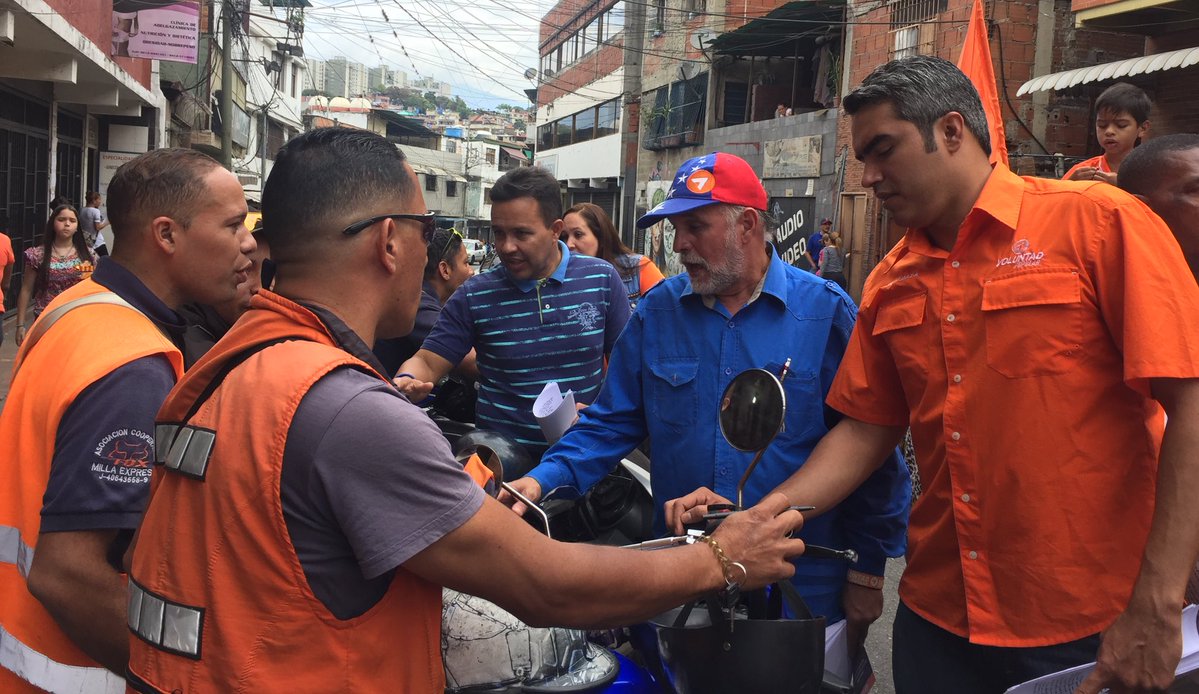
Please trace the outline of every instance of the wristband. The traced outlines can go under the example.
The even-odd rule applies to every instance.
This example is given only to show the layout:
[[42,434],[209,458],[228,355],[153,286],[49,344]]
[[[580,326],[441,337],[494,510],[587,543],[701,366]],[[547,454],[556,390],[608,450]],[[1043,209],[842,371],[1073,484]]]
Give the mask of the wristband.
[[846,582],[856,585],[877,590],[883,590],[885,579],[883,576],[878,576],[850,569],[847,573],[846,578]]
[[405,372],[400,372],[395,375],[394,379],[404,378],[408,378],[416,381],[416,377],[413,374]]

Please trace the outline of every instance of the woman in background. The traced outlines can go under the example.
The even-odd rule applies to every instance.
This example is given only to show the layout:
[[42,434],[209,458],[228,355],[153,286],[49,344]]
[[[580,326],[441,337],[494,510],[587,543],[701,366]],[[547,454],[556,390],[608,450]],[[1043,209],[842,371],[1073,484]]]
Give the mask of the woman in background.
[[74,207],[68,204],[55,207],[46,225],[42,245],[26,248],[24,255],[24,269],[20,291],[17,302],[16,340],[19,346],[24,339],[27,325],[31,325],[51,301],[59,294],[90,275],[96,262],[96,257],[86,243],[79,225],[77,213]]
[[824,279],[833,281],[843,289],[847,291],[847,282],[843,273],[845,257],[841,248],[841,241],[839,233],[833,232],[828,235],[826,244],[820,253],[818,274]]
[[657,266],[647,257],[635,253],[622,242],[610,218],[603,209],[592,203],[580,203],[568,209],[564,215],[564,229],[561,237],[571,252],[603,259],[615,266],[625,285],[631,306],[635,308],[640,297],[664,278]]

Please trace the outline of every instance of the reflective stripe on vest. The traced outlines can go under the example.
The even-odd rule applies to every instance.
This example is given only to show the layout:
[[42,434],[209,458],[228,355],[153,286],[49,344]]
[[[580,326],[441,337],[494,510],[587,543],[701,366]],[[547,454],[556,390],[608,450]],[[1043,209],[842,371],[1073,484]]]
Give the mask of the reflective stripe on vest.
[[87,692],[91,694],[119,694],[125,691],[125,680],[104,668],[66,665],[53,660],[22,642],[0,625],[0,665],[31,684],[51,692]]
[[0,525],[0,562],[16,565],[22,577],[27,577],[32,563],[33,553],[33,548],[26,544],[23,540],[19,529],[14,527]]
[[129,583],[128,627],[141,639],[159,649],[196,660],[200,659],[204,609],[173,602],[146,590],[131,579]]
[[13,370],[14,378],[23,363],[24,356],[29,354],[33,347],[58,320],[76,308],[94,304],[115,305],[125,307],[141,315],[141,311],[113,292],[107,291],[84,296],[62,304],[47,314],[40,317],[33,325],[29,333],[23,341],[28,343],[20,359],[15,364]]
[[156,426],[155,436],[156,462],[164,465],[167,470],[177,472],[198,480],[203,481],[205,477],[209,460],[215,441],[215,431],[188,425],[184,426],[161,424]]

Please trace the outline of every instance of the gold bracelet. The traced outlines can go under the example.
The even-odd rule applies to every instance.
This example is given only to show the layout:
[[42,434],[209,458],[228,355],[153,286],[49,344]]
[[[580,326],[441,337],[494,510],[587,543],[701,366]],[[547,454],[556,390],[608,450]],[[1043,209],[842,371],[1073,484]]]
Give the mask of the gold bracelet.
[[883,576],[878,576],[850,569],[847,573],[846,580],[849,583],[860,586],[877,590],[883,590],[885,580]]
[[[745,566],[739,562],[729,560],[715,538],[709,535],[699,537],[699,541],[709,545],[721,566],[723,578],[726,584],[726,589],[732,589],[737,588],[748,579],[748,572]],[[734,580],[731,575],[734,567],[741,569],[742,576],[740,580]]]

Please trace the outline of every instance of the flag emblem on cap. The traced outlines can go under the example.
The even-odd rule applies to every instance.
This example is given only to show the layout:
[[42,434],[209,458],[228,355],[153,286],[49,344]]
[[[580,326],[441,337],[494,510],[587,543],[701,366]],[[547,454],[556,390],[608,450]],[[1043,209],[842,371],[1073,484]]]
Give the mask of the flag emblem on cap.
[[705,194],[710,192],[716,186],[716,177],[712,172],[701,169],[690,174],[687,179],[686,184],[688,190],[695,194]]

